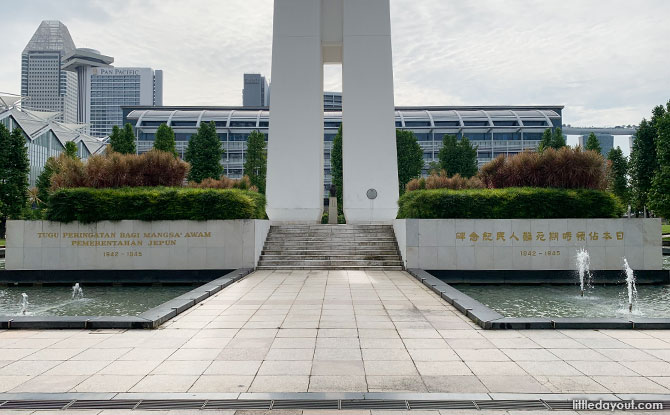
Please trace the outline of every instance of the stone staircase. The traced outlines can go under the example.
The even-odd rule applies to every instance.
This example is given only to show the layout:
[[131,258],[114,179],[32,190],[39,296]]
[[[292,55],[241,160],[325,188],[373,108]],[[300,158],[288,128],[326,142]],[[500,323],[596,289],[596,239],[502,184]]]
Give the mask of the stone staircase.
[[388,225],[293,225],[271,226],[257,269],[364,269],[403,270],[403,263],[400,255],[392,226]]

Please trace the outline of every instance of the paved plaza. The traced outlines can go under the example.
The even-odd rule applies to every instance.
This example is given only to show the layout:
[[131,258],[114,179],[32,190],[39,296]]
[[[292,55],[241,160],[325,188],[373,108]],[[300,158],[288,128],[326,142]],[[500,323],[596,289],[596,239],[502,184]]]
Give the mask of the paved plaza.
[[155,330],[37,331],[0,331],[0,395],[18,397],[33,393],[125,393],[385,392],[526,393],[670,394],[670,331],[484,331],[405,272],[388,271],[257,271]]

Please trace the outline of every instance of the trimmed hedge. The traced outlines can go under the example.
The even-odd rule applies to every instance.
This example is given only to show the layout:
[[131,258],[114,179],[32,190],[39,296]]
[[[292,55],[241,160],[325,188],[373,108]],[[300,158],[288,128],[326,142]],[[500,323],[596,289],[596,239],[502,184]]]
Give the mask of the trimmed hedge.
[[453,190],[445,189],[409,191],[400,198],[398,218],[442,219],[447,218],[476,219],[540,219],[563,218],[616,218],[621,216],[624,210],[617,198],[607,191],[580,189],[531,188],[506,188],[502,189],[485,189]]
[[103,221],[138,220],[147,221],[170,220],[196,220],[261,219],[265,218],[265,197],[259,193],[234,189],[207,189],[155,187],[151,188],[128,187],[115,189],[102,189],[84,188],[60,189],[50,196],[46,213],[46,218],[51,221],[64,222],[78,221],[84,223]]

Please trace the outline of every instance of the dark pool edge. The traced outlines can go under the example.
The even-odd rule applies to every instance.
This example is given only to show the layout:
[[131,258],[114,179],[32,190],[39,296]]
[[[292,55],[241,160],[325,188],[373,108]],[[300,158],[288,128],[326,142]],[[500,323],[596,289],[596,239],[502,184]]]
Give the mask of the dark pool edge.
[[[451,284],[465,283],[470,284],[522,284],[526,285],[553,284],[571,284],[575,282],[577,272],[573,270],[432,270],[428,269],[427,272],[445,282]],[[670,270],[635,270],[636,284],[649,284],[670,283]],[[594,285],[620,284],[624,278],[621,270],[593,270],[591,280]]]
[[231,269],[175,270],[171,269],[167,270],[38,270],[8,270],[2,269],[0,273],[0,285],[26,284],[41,285],[71,285],[76,282],[83,284],[122,285],[173,284],[209,283],[220,276],[235,271]]
[[206,283],[186,293],[165,302],[136,316],[0,316],[0,329],[131,329],[154,329],[174,317],[180,314],[226,287],[254,272],[252,268],[240,268],[214,280]]
[[650,318],[634,317],[630,319],[580,318],[513,318],[504,316],[471,297],[432,275],[423,269],[407,269],[407,272],[465,315],[478,325],[484,329],[515,329],[519,330],[528,329],[670,329],[670,319],[662,318]]

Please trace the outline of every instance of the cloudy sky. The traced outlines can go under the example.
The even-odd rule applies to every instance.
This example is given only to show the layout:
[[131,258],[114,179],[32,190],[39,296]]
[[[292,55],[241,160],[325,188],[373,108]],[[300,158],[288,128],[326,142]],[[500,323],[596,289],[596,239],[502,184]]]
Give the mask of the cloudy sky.
[[[648,115],[652,107],[670,99],[670,23],[670,0],[569,0],[553,1],[527,0],[391,0],[396,105],[565,105],[564,123],[582,126],[607,126],[634,124]],[[273,0],[132,0],[126,1],[54,0],[3,0],[3,39],[0,43],[0,92],[20,93],[20,53],[41,21],[45,19],[59,19],[67,25],[77,47],[91,47],[114,57],[116,66],[148,66],[165,71],[164,105],[241,105],[242,73],[257,71],[270,77]],[[339,90],[340,70],[334,67],[326,69],[326,90]]]

